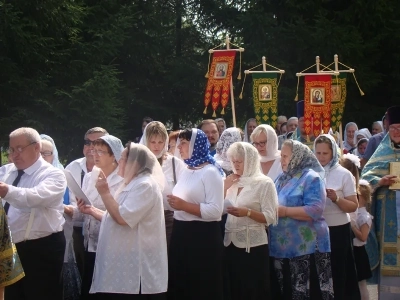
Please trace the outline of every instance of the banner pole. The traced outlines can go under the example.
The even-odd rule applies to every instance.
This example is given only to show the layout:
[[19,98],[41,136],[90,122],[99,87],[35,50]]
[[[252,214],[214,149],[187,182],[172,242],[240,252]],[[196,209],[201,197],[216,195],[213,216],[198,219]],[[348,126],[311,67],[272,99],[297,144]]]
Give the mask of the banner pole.
[[[233,127],[236,127],[236,121],[235,106],[234,95],[233,86],[233,82],[232,77],[231,75],[230,83],[230,87],[231,101],[232,113],[232,117]],[[226,36],[226,45],[228,51],[230,48],[230,42],[228,34]]]

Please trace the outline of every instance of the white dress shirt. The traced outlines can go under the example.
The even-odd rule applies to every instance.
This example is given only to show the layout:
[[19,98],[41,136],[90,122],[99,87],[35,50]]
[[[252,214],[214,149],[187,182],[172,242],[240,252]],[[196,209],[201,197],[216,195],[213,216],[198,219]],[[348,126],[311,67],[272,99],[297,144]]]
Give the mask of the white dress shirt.
[[18,171],[14,164],[7,165],[0,168],[0,179],[9,185],[9,189],[7,194],[4,198],[10,205],[8,213],[8,220],[13,242],[17,243],[24,240],[26,230],[28,226],[28,222],[32,211],[35,210],[32,226],[27,239],[29,240],[41,238],[63,230],[63,225],[65,221],[63,215],[63,197],[67,185],[64,173],[47,162],[41,156],[35,163],[26,169],[25,169],[17,187],[12,186],[12,183],[17,176]]
[[[70,171],[73,177],[78,184],[82,187],[81,185],[82,179],[82,172],[83,170],[85,176],[88,172],[86,164],[86,158],[84,157],[75,160],[65,167],[65,169]],[[69,189],[69,193],[70,205],[71,205],[75,208],[77,208],[77,203],[75,195],[72,193],[71,189]],[[83,217],[84,216],[80,215],[82,217],[78,218],[74,218],[73,223],[74,227],[82,227],[83,225]]]
[[119,211],[121,216],[127,224],[123,226],[116,223],[108,212],[102,219],[94,272],[90,293],[113,293],[138,294],[140,289],[142,294],[151,294],[167,292],[168,272],[167,250],[164,215],[164,211],[161,192],[156,181],[146,174],[141,174],[130,182],[117,196],[117,201],[119,205]]
[[[84,246],[87,251],[92,252],[96,252],[97,248],[99,234],[101,222],[90,215],[84,215],[83,233],[84,237]],[[91,202],[93,206],[103,211],[106,211],[106,208],[100,195],[97,190],[95,186],[97,178],[92,178],[92,172],[88,172],[85,176],[83,180],[82,189],[88,198]],[[118,175],[118,166],[107,178],[107,182],[109,186],[110,193],[113,197],[116,192],[121,185],[123,178]],[[78,209],[74,207],[74,219],[77,214]]]

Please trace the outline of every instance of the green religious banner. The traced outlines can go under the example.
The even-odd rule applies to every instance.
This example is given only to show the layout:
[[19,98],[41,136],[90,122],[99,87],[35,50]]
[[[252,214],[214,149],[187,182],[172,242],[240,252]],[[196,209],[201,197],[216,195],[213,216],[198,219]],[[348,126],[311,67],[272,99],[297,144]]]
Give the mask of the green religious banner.
[[266,123],[270,125],[275,129],[278,115],[277,104],[278,92],[277,73],[252,73],[253,81],[253,97],[255,116],[258,124]]
[[341,124],[345,106],[347,90],[346,87],[347,73],[341,73],[337,76],[332,76],[331,87],[331,126],[334,133],[339,129],[340,124]]

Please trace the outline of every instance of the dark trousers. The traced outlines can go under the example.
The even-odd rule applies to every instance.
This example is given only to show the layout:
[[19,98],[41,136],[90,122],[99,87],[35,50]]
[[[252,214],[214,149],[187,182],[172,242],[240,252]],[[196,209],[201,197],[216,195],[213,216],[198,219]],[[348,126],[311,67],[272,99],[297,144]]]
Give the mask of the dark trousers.
[[42,238],[20,242],[15,244],[25,273],[25,277],[10,286],[6,287],[5,292],[5,300],[63,300],[63,285],[62,270],[66,243],[63,231]]
[[152,294],[121,294],[101,293],[97,293],[93,299],[98,300],[166,300],[166,293]]
[[90,289],[91,287],[93,276],[96,257],[96,252],[91,252],[85,251],[84,256],[85,254],[84,265],[84,273],[82,279],[81,297],[80,298],[81,300],[85,300],[94,299],[93,294],[89,294]]
[[73,245],[75,257],[77,265],[81,278],[83,278],[84,270],[84,252],[85,254],[84,245],[84,239],[82,231],[82,227],[73,226],[73,236],[72,234],[73,239]]

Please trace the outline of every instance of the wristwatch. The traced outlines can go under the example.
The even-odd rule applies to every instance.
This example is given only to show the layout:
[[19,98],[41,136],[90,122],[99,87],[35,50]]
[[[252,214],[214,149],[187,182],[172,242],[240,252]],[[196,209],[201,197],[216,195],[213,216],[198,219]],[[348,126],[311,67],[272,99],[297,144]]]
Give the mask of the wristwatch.
[[341,197],[337,196],[335,201],[334,202],[334,203],[338,203],[340,199],[340,198]]

